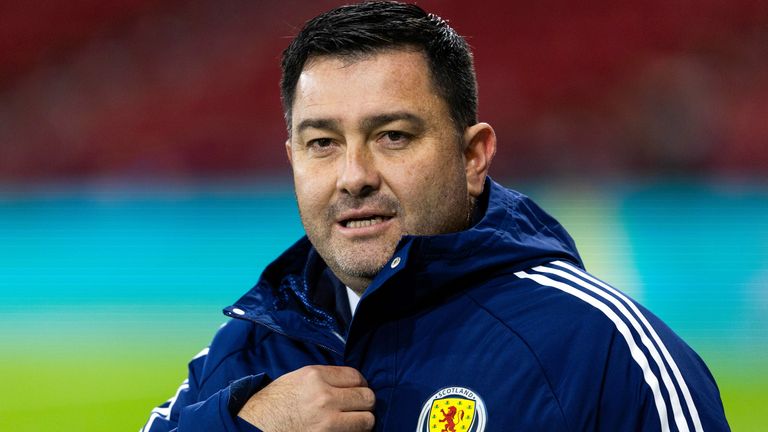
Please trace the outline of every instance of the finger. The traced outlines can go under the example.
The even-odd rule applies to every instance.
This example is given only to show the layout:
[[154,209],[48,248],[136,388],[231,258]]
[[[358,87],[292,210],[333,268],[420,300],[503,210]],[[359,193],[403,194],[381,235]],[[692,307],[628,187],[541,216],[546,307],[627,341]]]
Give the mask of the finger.
[[373,413],[365,411],[357,411],[353,412],[343,412],[336,415],[333,431],[336,432],[365,432],[372,431],[375,424],[375,418]]
[[339,388],[335,389],[334,394],[335,399],[338,403],[337,408],[341,411],[345,412],[360,411],[373,411],[376,401],[374,392],[370,389],[366,387],[355,387],[353,388]]
[[311,374],[315,375],[331,386],[336,387],[366,387],[368,386],[367,382],[361,373],[357,370],[353,368],[344,366],[310,366],[311,370]]

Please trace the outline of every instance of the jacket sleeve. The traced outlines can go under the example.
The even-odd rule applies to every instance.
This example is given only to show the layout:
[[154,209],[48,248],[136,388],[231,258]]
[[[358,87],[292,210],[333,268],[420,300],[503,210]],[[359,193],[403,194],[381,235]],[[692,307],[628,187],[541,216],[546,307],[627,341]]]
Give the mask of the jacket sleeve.
[[600,430],[687,431],[729,431],[718,389],[714,379],[704,363],[696,353],[656,317],[646,311],[648,336],[644,339],[635,334],[636,344],[630,349],[625,341],[616,337],[605,366],[598,409],[599,417],[598,426]]
[[[592,325],[572,326],[575,330],[568,334],[571,345],[556,356],[553,351],[542,356],[557,397],[568,423],[568,430],[668,432],[729,431],[718,389],[713,377],[697,354],[661,322],[648,313],[647,320],[651,325],[647,327],[642,322],[644,335],[637,334],[633,325],[623,325],[621,331]],[[561,346],[568,344],[558,337]]]
[[263,374],[246,376],[234,382],[204,399],[201,396],[197,377],[204,364],[208,351],[207,347],[189,363],[189,377],[182,382],[175,395],[163,404],[153,409],[147,422],[139,432],[201,432],[205,431],[216,432],[262,432],[257,428],[236,416],[239,411],[251,395],[255,393],[269,383],[269,379]]
[[729,431],[717,385],[703,361],[687,344],[654,314],[619,291],[569,263],[556,261],[551,264],[535,267],[531,273],[519,272],[519,276],[533,280],[543,286],[554,288],[565,295],[547,292],[551,299],[546,309],[536,309],[546,320],[548,328],[557,330],[544,333],[536,340],[537,354],[572,430],[667,432],[690,431]]

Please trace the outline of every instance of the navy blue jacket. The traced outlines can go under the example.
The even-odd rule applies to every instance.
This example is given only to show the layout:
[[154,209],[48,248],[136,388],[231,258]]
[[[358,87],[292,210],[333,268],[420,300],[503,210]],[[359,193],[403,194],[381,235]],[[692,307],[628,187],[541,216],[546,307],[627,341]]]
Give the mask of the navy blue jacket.
[[729,431],[716,383],[701,358],[655,316],[617,290],[585,272],[573,241],[560,224],[526,197],[488,180],[480,203],[483,216],[470,230],[434,236],[405,236],[392,258],[367,288],[350,323],[343,288],[304,237],[266,268],[257,285],[224,313],[233,318],[220,329],[209,347],[189,363],[189,377],[172,399],[153,411],[144,431],[257,431],[235,416],[252,394],[282,374],[313,364],[352,366],[362,372],[376,395],[376,431],[672,431]]

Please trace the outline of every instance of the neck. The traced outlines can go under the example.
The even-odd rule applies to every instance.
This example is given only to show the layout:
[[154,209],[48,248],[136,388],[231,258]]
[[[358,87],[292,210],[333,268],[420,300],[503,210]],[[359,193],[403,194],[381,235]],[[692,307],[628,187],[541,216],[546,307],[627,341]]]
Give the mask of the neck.
[[340,277],[338,278],[348,287],[360,296],[362,296],[372,280],[372,279],[361,277],[356,277],[345,275],[344,279]]

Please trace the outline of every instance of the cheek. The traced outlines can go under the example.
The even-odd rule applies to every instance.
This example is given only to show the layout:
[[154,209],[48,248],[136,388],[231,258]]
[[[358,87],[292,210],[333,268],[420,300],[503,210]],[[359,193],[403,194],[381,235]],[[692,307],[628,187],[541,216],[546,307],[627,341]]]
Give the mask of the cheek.
[[329,205],[335,189],[335,179],[326,173],[322,173],[318,170],[308,169],[295,170],[294,171],[294,185],[298,204],[301,210],[309,215],[316,214],[324,208]]
[[412,216],[420,218],[434,210],[449,204],[454,198],[451,194],[455,193],[458,172],[454,162],[446,159],[439,160],[433,159],[427,159],[418,164],[410,164],[400,171],[400,175],[395,177],[402,195],[403,204],[415,212]]
[[312,206],[313,196],[316,195],[313,191],[313,186],[310,178],[309,178],[299,171],[294,171],[294,184],[298,205],[303,211]]
[[430,167],[432,169],[425,169],[420,173],[422,190],[424,191],[422,205],[432,209],[433,214],[440,214],[445,217],[455,213],[457,214],[461,213],[465,201],[466,193],[466,176],[463,167],[459,161],[455,159],[444,158],[441,162]]
[[421,184],[428,190],[444,190],[451,191],[455,189],[455,185],[465,181],[464,169],[460,161],[455,158],[443,157],[427,161],[414,169],[412,175],[420,180]]

